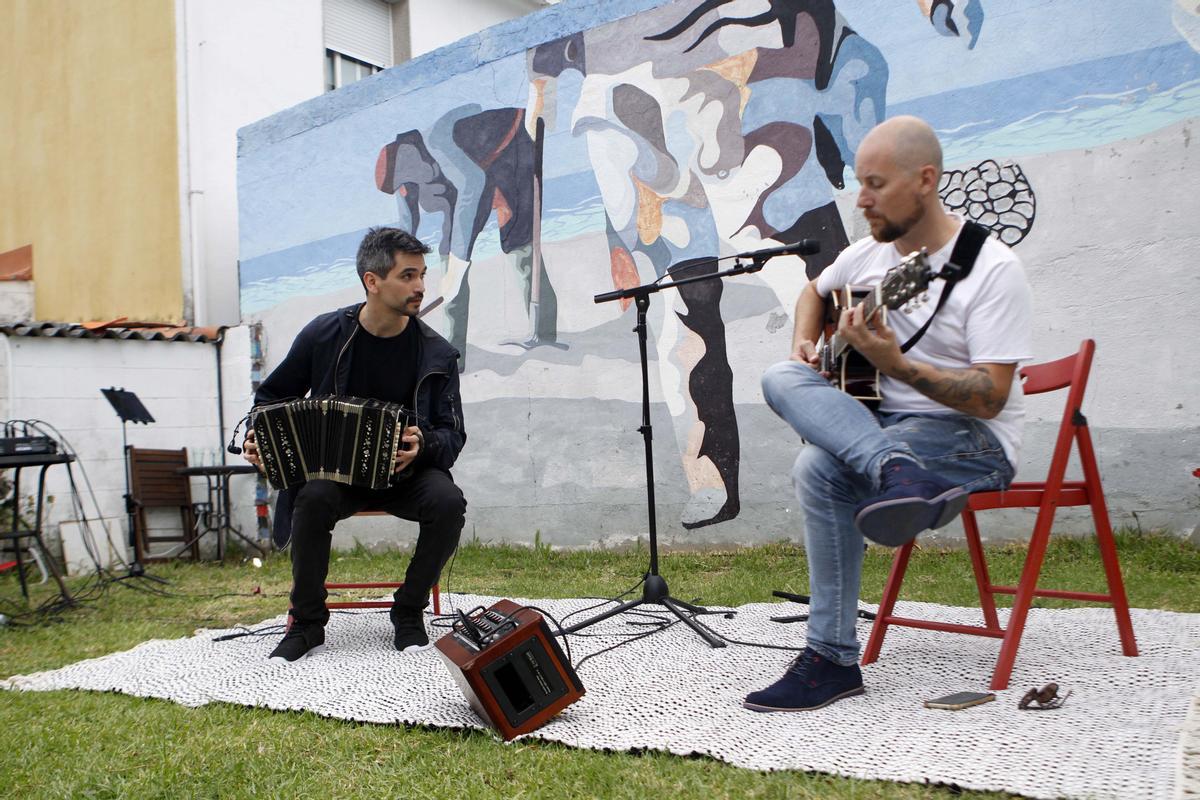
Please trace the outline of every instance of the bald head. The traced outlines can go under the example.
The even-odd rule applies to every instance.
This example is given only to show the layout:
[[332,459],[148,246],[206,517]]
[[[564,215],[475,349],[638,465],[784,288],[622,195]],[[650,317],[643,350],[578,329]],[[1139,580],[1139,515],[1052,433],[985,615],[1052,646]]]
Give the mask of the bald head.
[[860,145],[860,150],[873,149],[890,157],[896,166],[906,171],[916,171],[927,165],[933,166],[938,176],[943,173],[942,150],[935,132],[925,121],[913,116],[900,116],[886,120],[871,130]]
[[890,119],[873,128],[862,141],[855,155],[855,172],[860,184],[858,205],[871,227],[872,236],[879,242],[897,242],[910,251],[927,245],[935,250],[945,242],[957,227],[957,219],[946,215],[938,191],[943,169],[941,148],[936,135],[929,125],[916,117],[904,116]]

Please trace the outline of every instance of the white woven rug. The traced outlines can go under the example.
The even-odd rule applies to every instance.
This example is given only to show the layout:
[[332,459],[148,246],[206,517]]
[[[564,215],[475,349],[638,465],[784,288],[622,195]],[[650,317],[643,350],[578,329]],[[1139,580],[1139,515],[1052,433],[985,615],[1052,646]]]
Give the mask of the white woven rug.
[[[587,661],[579,671],[588,694],[532,736],[577,747],[618,750],[649,749],[709,756],[744,768],[809,770],[867,779],[950,784],[969,789],[1002,790],[1040,798],[1189,798],[1196,791],[1200,712],[1189,715],[1200,687],[1200,615],[1135,609],[1133,620],[1141,656],[1121,657],[1111,609],[1032,610],[1009,691],[999,692],[996,702],[956,712],[924,709],[922,700],[961,690],[986,690],[999,646],[997,640],[892,628],[879,662],[864,669],[867,693],[814,712],[759,714],[740,708],[743,695],[778,678],[792,654],[743,646],[711,649],[681,624]],[[277,637],[212,642],[221,631],[204,631],[188,639],[150,641],[128,651],[0,683],[6,688],[25,690],[85,689],[167,699],[192,707],[216,701],[282,710],[305,709],[329,717],[379,723],[409,723],[447,727],[481,727],[434,651],[403,655],[392,650],[390,625],[384,613],[336,614],[327,629],[328,651],[291,666],[265,660]],[[734,639],[801,644],[804,625],[771,623],[768,616],[802,610],[792,604],[753,604],[741,607],[734,619],[707,618],[713,628]],[[1073,693],[1065,707],[1051,711],[1017,711],[1016,702],[1029,688],[1053,681]],[[974,624],[979,610],[900,602],[898,614]],[[556,618],[592,603],[586,600],[534,600]],[[572,636],[574,660],[618,639]],[[457,595],[451,600],[458,609],[491,604],[495,598]],[[588,630],[609,633],[637,630],[615,619]],[[862,622],[859,635],[865,641],[870,623]]]

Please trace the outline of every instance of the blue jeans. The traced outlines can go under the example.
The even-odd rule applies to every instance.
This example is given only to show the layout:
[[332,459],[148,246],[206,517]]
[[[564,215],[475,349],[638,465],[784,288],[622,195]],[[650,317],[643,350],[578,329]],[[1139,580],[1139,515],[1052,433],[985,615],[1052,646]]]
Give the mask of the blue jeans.
[[768,405],[807,442],[796,460],[791,477],[805,520],[805,546],[808,557],[811,601],[807,635],[808,647],[841,665],[856,664],[859,653],[856,625],[864,541],[853,521],[855,505],[879,492],[880,467],[896,455],[914,459],[927,469],[971,491],[1004,489],[1012,480],[1014,471],[997,439],[980,419],[960,414],[877,414],[835,387],[811,367],[793,360],[772,365],[762,376],[762,390]]

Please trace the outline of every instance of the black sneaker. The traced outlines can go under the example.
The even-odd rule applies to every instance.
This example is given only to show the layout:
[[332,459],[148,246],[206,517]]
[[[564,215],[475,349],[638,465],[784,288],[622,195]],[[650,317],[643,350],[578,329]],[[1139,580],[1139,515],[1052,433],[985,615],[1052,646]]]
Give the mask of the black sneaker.
[[390,613],[390,617],[394,627],[394,645],[397,650],[403,652],[418,652],[429,647],[430,643],[425,629],[422,610],[397,606],[393,606]]
[[301,625],[293,624],[282,640],[275,648],[269,656],[269,660],[281,662],[296,662],[306,657],[320,652],[325,649],[325,639],[323,626],[317,625]]
[[783,677],[765,689],[749,693],[742,704],[745,708],[760,712],[816,710],[842,699],[864,693],[862,677],[858,664],[843,666],[830,661],[808,647],[794,660]]
[[897,547],[907,544],[924,530],[940,528],[958,516],[966,505],[969,494],[963,487],[958,486],[904,458],[895,458],[885,464],[882,471],[880,494],[861,503],[856,507],[855,524],[865,537],[883,545]]

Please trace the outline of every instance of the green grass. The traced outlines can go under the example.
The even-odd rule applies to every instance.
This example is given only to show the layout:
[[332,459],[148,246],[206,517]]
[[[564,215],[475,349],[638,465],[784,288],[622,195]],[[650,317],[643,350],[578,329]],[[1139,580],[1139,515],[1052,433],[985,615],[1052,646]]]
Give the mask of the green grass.
[[[12,797],[411,797],[818,798],[999,798],[1007,795],[956,791],[952,788],[853,780],[806,773],[756,773],[702,758],[684,758],[656,753],[604,753],[535,742],[504,746],[485,733],[357,724],[320,717],[217,704],[190,710],[168,702],[85,692],[0,693],[0,724],[7,734],[0,765],[0,787]],[[146,639],[188,636],[197,628],[252,624],[284,610],[289,579],[287,560],[274,556],[262,569],[236,564],[155,564],[153,572],[171,581],[166,597],[115,585],[82,608],[64,613],[58,622],[0,628],[0,677],[46,669],[131,647]],[[629,587],[646,567],[646,551],[642,550],[569,552],[466,544],[455,558],[449,589],[507,596],[554,597],[613,594]],[[661,566],[676,596],[732,605],[769,600],[771,589],[807,590],[803,550],[782,544],[738,550],[667,554]],[[1123,571],[1133,606],[1200,612],[1200,550],[1174,538],[1124,534],[1119,540]],[[913,556],[902,597],[951,604],[976,605],[968,557],[963,551],[923,550]],[[1103,578],[1092,540],[1061,539],[1051,545],[1043,575],[1043,586],[1102,591]],[[334,573],[341,580],[403,574],[405,554],[371,554],[361,550],[335,555]],[[863,600],[878,602],[891,552],[871,549],[864,568]],[[995,581],[1015,581],[1025,553],[1020,546],[990,549],[989,560]],[[0,608],[11,615],[22,603],[15,578],[0,577]],[[36,587],[35,602],[49,595],[45,587]]]

